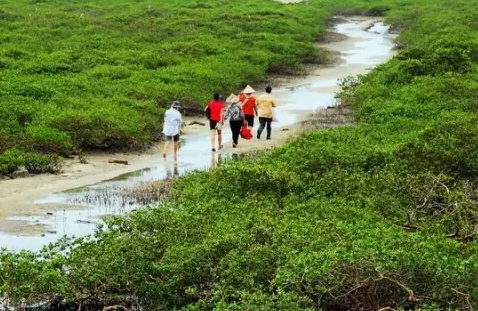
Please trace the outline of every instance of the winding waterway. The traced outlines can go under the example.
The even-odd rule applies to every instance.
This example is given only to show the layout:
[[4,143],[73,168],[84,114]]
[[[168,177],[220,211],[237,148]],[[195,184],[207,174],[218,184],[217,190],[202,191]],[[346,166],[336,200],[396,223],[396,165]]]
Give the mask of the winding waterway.
[[[0,232],[0,247],[16,250],[24,249],[37,250],[44,245],[57,240],[64,235],[77,236],[91,233],[104,215],[123,214],[141,207],[139,203],[127,200],[117,194],[119,189],[143,182],[174,177],[193,170],[204,169],[216,164],[224,155],[210,153],[208,135],[200,134],[183,135],[179,162],[162,162],[159,156],[157,161],[151,162],[149,168],[81,188],[51,194],[35,201],[34,203],[63,204],[71,207],[71,209],[52,211],[41,216],[21,217],[8,217],[13,221],[27,221],[33,225],[46,226],[47,232],[40,235],[18,235]],[[372,28],[364,27],[364,21],[350,19],[335,26],[335,32],[345,35],[348,39],[325,46],[340,51],[342,61],[332,68],[321,70],[319,75],[306,77],[296,86],[273,91],[280,105],[278,109],[281,127],[295,124],[304,113],[334,105],[334,94],[338,87],[338,80],[347,76],[365,73],[376,65],[384,62],[393,56],[394,36],[388,33],[388,27],[381,22],[375,22]],[[227,130],[224,135],[226,144],[231,138]]]

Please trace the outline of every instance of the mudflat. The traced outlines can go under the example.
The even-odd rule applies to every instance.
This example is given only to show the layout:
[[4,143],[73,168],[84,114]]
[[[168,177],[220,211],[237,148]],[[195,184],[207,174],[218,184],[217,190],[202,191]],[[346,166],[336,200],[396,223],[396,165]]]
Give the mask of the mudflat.
[[[42,230],[41,226],[34,224],[26,224],[16,220],[6,219],[11,216],[22,216],[45,215],[48,211],[78,209],[82,207],[54,203],[42,204],[33,202],[51,193],[94,184],[127,173],[154,166],[165,166],[169,164],[161,158],[161,143],[142,153],[94,153],[87,156],[87,164],[80,163],[79,159],[67,160],[62,173],[55,175],[48,175],[30,176],[8,180],[0,180],[0,230],[4,232],[19,235],[39,234]],[[359,17],[349,19],[347,24],[353,24],[352,29],[342,29],[340,39],[319,46],[336,52],[340,56],[336,64],[326,67],[312,66],[308,67],[307,75],[301,76],[270,76],[265,79],[264,84],[271,84],[274,89],[273,93],[279,104],[279,108],[284,108],[282,114],[295,114],[294,121],[286,125],[279,123],[273,123],[273,139],[269,141],[253,139],[249,141],[240,141],[238,148],[233,149],[226,139],[225,146],[219,153],[225,154],[247,152],[254,150],[279,146],[295,135],[301,133],[304,129],[303,124],[316,109],[306,109],[312,100],[321,100],[319,95],[327,94],[328,98],[333,98],[333,94],[340,89],[337,80],[350,75],[363,74],[375,64],[383,62],[392,56],[393,52],[390,47],[381,55],[372,59],[366,57],[353,59],[353,52],[368,40],[352,35],[360,31],[364,32],[376,19]],[[190,137],[186,144],[193,142],[198,137],[207,138],[209,131],[208,126],[196,125],[187,125],[194,121],[206,122],[200,118],[188,118],[183,132]],[[109,163],[111,159],[115,159],[127,161],[128,165]],[[230,133],[228,129],[223,134],[230,141]],[[203,148],[207,151],[211,147],[206,143]],[[322,117],[327,117],[327,111],[321,112]],[[307,92],[306,96],[301,97],[299,92]],[[296,88],[295,95],[291,97],[291,91]],[[178,156],[181,162],[181,149]],[[313,99],[314,94],[317,94],[317,99]],[[320,83],[326,81],[333,83]],[[376,46],[371,42],[371,47]]]

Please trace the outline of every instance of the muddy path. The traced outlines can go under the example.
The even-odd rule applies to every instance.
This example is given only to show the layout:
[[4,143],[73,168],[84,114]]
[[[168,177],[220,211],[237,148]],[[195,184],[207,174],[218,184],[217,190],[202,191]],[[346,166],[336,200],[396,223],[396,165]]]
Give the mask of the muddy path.
[[[282,85],[282,87],[274,89],[273,93],[279,103],[278,112],[280,123],[274,123],[273,141],[255,140],[240,143],[239,148],[233,149],[230,145],[231,138],[229,129],[224,130],[225,147],[221,152],[211,153],[209,143],[207,126],[195,125],[187,126],[182,137],[178,161],[173,161],[169,158],[165,161],[161,158],[160,145],[142,154],[129,154],[89,155],[87,164],[82,164],[77,161],[70,161],[61,175],[46,175],[0,181],[0,246],[15,250],[24,249],[37,250],[47,243],[53,242],[64,235],[84,235],[92,232],[104,215],[122,215],[152,202],[142,198],[138,199],[124,194],[124,189],[149,181],[173,178],[193,170],[210,168],[219,165],[226,157],[251,150],[273,147],[279,145],[292,136],[300,121],[313,111],[335,105],[334,95],[338,88],[338,80],[347,76],[365,73],[376,65],[386,61],[393,56],[393,43],[395,36],[388,33],[388,27],[379,21],[367,18],[350,18],[335,26],[334,32],[340,34],[343,40],[320,46],[340,53],[340,62],[329,68],[312,68],[308,76],[297,78],[285,77],[275,77],[272,81],[272,86]],[[107,162],[112,158],[128,160],[129,165],[113,164]]]

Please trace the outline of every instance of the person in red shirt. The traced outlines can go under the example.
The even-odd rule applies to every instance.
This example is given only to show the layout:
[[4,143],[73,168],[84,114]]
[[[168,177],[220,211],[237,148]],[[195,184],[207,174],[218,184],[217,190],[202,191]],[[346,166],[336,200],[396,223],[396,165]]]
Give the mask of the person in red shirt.
[[255,90],[253,89],[248,85],[242,92],[239,99],[242,104],[242,109],[245,116],[245,119],[248,124],[248,127],[251,131],[254,125],[254,116],[257,116],[257,112],[256,99],[251,93],[255,93]]
[[210,139],[213,153],[216,151],[215,145],[216,135],[218,142],[218,149],[223,149],[222,140],[222,127],[224,123],[223,118],[224,103],[222,101],[222,96],[217,93],[213,95],[213,100],[211,100],[205,108],[205,110],[208,114],[209,123],[210,127]]

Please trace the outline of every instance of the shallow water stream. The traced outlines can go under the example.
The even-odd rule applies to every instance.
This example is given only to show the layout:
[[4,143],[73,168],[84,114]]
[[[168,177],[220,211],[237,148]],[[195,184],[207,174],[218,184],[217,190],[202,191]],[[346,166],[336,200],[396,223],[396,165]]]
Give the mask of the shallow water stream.
[[[0,232],[0,247],[16,250],[24,249],[37,250],[44,245],[55,241],[64,235],[83,235],[91,233],[104,215],[123,214],[138,208],[146,202],[139,202],[121,194],[120,189],[144,182],[172,178],[192,170],[205,169],[220,162],[225,155],[212,154],[209,147],[209,138],[205,135],[192,134],[182,136],[179,162],[163,162],[158,155],[157,161],[151,163],[151,167],[85,187],[57,193],[53,193],[48,196],[35,201],[34,203],[53,203],[70,205],[71,209],[50,212],[42,216],[26,217],[9,217],[10,220],[27,221],[33,225],[45,225],[48,231],[44,234],[32,236],[15,235]],[[334,92],[337,88],[337,80],[346,76],[364,73],[372,67],[389,59],[393,54],[393,40],[395,36],[388,34],[388,27],[379,22],[375,22],[373,27],[364,31],[364,21],[349,20],[336,26],[335,31],[348,37],[345,41],[329,45],[334,49],[341,51],[343,61],[335,67],[321,71],[319,76],[306,77],[301,84],[294,87],[274,90],[273,94],[281,105],[277,108],[281,126],[289,126],[297,122],[301,114],[334,105]],[[230,142],[230,134],[227,129],[224,134],[225,143]]]

